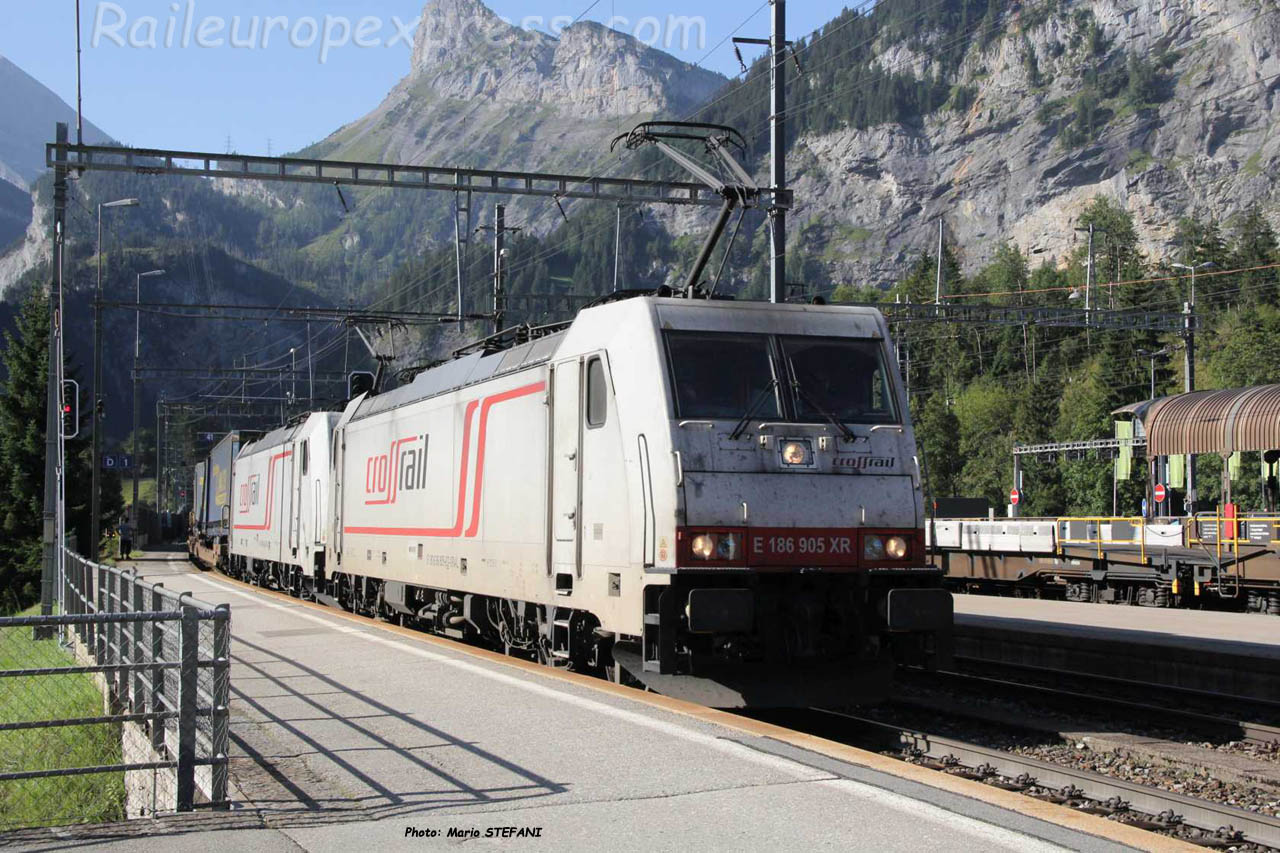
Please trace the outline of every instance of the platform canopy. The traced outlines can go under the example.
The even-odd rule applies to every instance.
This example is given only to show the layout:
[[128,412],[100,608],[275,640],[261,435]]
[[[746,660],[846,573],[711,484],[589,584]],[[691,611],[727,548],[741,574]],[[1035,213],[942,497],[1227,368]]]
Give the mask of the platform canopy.
[[1147,437],[1149,457],[1191,454],[1228,454],[1240,451],[1261,451],[1280,449],[1280,385],[1266,385],[1240,389],[1196,392],[1172,396],[1123,407],[1114,414],[1130,413],[1142,423]]

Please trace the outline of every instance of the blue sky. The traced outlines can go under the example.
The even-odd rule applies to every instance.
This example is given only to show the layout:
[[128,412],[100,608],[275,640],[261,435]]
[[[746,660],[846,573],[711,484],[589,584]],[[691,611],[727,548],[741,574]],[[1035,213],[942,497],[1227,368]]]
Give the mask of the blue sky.
[[[392,16],[408,27],[421,13],[422,0],[111,0],[82,0],[84,115],[128,145],[222,151],[229,137],[235,149],[247,153],[281,153],[306,146],[373,108],[408,69],[410,49],[403,41],[389,47],[399,33]],[[739,69],[730,44],[712,48],[745,22],[741,35],[768,36],[770,13],[763,0],[599,0],[587,15],[650,42],[655,36],[681,58],[730,75]],[[0,16],[0,52],[75,106],[75,0],[5,0]],[[582,14],[592,0],[489,0],[490,7],[507,19],[552,30],[557,16],[570,20]],[[842,3],[794,0],[788,6],[790,36],[805,35],[839,13]],[[252,25],[253,17],[284,19],[270,35]],[[236,40],[247,47],[230,46],[232,17],[242,18]],[[670,16],[703,19],[706,35],[697,21],[667,26]],[[91,40],[96,19],[106,32],[95,47]],[[332,46],[320,62],[327,27]],[[375,17],[360,36],[360,20]],[[318,32],[312,32],[303,18],[315,19]],[[117,45],[108,34],[113,31],[126,45]],[[199,47],[201,22],[208,28]]]

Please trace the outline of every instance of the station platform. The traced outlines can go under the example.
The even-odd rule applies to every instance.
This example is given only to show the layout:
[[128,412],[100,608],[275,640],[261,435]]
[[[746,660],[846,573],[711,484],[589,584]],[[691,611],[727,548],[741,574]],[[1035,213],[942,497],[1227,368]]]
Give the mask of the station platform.
[[954,595],[956,660],[1102,677],[1134,683],[1190,690],[1222,697],[1280,703],[1280,617],[1264,614],[1215,612],[970,595]]
[[1086,637],[1116,637],[1200,651],[1219,651],[1259,657],[1280,656],[1280,617],[1266,614],[1191,610],[961,594],[953,595],[957,626],[1009,626],[1024,622],[1026,627]]
[[27,849],[67,846],[154,851],[434,849],[466,842],[469,847],[541,850],[750,850],[761,849],[919,851],[1198,849],[1104,819],[741,717],[508,658],[259,590],[192,569],[181,554],[149,554],[136,565],[149,578],[215,603],[230,602],[232,612],[231,779],[235,810],[14,836],[4,846]]

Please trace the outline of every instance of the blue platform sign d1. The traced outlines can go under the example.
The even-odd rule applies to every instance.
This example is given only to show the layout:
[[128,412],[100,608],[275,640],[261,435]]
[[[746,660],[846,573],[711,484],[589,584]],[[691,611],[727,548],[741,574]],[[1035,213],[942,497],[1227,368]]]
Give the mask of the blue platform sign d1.
[[132,455],[126,454],[107,454],[102,457],[101,462],[103,470],[132,470],[133,466],[133,459]]

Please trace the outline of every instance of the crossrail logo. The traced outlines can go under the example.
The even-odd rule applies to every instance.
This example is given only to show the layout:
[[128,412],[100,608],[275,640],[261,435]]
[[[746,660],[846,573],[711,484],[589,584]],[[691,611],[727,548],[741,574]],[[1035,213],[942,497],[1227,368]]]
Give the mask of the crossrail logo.
[[[342,527],[345,534],[455,538],[472,538],[478,535],[483,491],[486,449],[490,413],[495,406],[546,392],[546,383],[538,382],[468,402],[464,410],[459,457],[456,513],[451,527],[408,527],[373,525],[351,525]],[[394,439],[387,453],[366,457],[366,494],[375,496],[364,501],[366,506],[388,506],[395,503],[400,492],[409,489],[398,482],[412,483],[412,489],[425,489],[426,435]],[[404,445],[420,441],[421,456],[413,458],[413,468],[409,468],[409,454],[419,452],[417,447],[402,449]],[[475,432],[474,469],[470,467],[477,410],[480,414]],[[470,523],[465,522],[469,496],[471,505]]]
[[429,435],[423,434],[393,440],[387,453],[371,456],[366,459],[365,483],[366,505],[382,505],[395,504],[401,492],[416,491],[426,487],[427,459]]
[[[273,496],[274,496],[277,464],[292,456],[292,451],[284,451],[270,457],[268,464],[266,495],[266,506],[263,515],[263,521],[259,524],[253,524],[237,522],[236,527],[241,530],[252,531],[263,531],[271,529]],[[244,490],[242,486],[240,505],[237,515],[248,515],[251,508],[257,504],[257,486],[255,481],[259,475],[253,475],[246,481],[246,485],[252,484],[252,503],[246,504],[244,500]]]
[[259,487],[260,479],[260,475],[254,474],[249,477],[246,481],[239,486],[239,512],[244,515],[253,507],[257,506],[259,499],[260,492]]
[[835,467],[859,471],[870,470],[894,470],[897,466],[897,459],[889,457],[846,456],[836,458],[833,463]]

